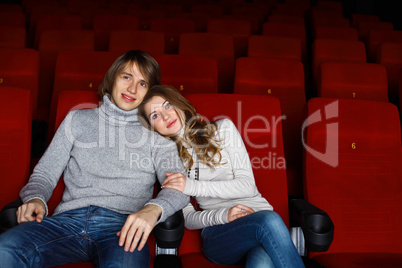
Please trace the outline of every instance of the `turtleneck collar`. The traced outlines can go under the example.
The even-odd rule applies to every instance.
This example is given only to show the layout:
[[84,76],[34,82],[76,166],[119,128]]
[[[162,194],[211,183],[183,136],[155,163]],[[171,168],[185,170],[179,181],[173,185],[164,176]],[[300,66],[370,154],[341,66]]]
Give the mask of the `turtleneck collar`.
[[108,96],[104,95],[106,96],[103,96],[103,103],[100,107],[99,110],[104,113],[107,117],[112,118],[117,121],[121,121],[128,122],[138,121],[138,108],[128,111],[123,110],[118,107],[110,100]]

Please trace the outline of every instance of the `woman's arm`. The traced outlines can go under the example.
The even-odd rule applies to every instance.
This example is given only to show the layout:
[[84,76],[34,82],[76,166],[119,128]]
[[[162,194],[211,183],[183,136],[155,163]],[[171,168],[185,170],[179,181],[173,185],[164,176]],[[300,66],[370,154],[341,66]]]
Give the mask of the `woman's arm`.
[[192,180],[187,180],[185,186],[184,193],[188,195],[200,197],[208,197],[229,199],[238,198],[252,197],[258,194],[258,191],[256,187],[251,164],[248,154],[240,134],[232,121],[224,118],[219,128],[218,138],[222,141],[223,150],[227,153],[229,159],[222,159],[222,163],[229,162],[221,167],[216,167],[223,169],[230,169],[233,175],[233,180],[220,180],[206,181],[202,179],[198,181]]
[[183,213],[185,221],[185,227],[190,230],[201,229],[210,226],[224,224],[228,222],[227,218],[227,214],[230,208],[224,208],[213,210],[196,211],[191,203],[190,203],[183,209]]

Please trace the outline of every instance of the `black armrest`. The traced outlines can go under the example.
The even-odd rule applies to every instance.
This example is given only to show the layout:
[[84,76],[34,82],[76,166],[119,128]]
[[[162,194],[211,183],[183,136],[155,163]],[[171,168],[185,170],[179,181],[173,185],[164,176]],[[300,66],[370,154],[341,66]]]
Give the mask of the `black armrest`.
[[[184,233],[184,219],[183,215],[182,210],[179,210],[165,221],[156,225],[153,231],[156,242],[157,247],[155,251],[155,257],[153,267],[156,268],[180,268],[179,260],[177,254],[177,250],[181,243]],[[169,249],[175,249],[175,255],[167,254],[164,252],[158,255],[158,248]]]
[[334,229],[334,225],[332,221],[327,213],[321,209],[304,200],[300,199],[293,199],[289,201],[291,222],[292,225],[296,225],[301,227],[305,239],[306,245],[307,250],[314,252],[323,252],[328,250],[331,244],[333,239]]
[[8,204],[1,210],[0,215],[0,233],[2,233],[15,226],[18,225],[16,214],[18,207],[22,205],[23,204],[20,198]]
[[179,248],[182,239],[184,234],[184,219],[183,215],[182,210],[179,210],[165,221],[156,225],[153,231],[158,247],[163,248]]

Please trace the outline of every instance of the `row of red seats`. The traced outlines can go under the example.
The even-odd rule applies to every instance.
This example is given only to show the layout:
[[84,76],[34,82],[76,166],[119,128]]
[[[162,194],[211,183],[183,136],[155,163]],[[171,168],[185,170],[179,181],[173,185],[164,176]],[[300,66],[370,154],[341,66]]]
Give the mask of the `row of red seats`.
[[[401,174],[401,134],[399,116],[396,107],[388,102],[323,98],[312,98],[306,105],[307,112],[303,126],[299,131],[304,131],[304,199],[324,209],[330,216],[335,226],[335,236],[329,251],[318,253],[309,252],[309,257],[326,267],[377,267],[382,264],[391,267],[399,267],[402,262],[402,247],[399,242],[402,237],[401,200],[402,193]],[[253,164],[253,169],[257,185],[261,194],[269,200],[289,227],[289,216],[286,171],[284,163],[284,146],[287,142],[282,139],[281,104],[279,99],[263,95],[215,94],[191,94],[186,96],[196,107],[198,112],[211,120],[223,115],[227,116],[234,122],[243,138]],[[4,160],[0,169],[1,177],[14,179],[1,181],[2,201],[1,206],[17,197],[21,186],[25,184],[29,173],[30,120],[32,115],[26,107],[30,105],[30,91],[25,89],[0,87],[0,95],[7,100],[2,107],[0,122],[8,128],[1,128],[1,149],[8,158]],[[179,252],[182,267],[221,267],[206,260],[202,253],[200,231],[186,231]],[[96,92],[86,91],[65,91],[60,94],[57,113],[56,127],[71,108],[84,103],[80,108],[92,108],[98,104]],[[54,208],[61,196],[62,183],[53,196],[49,207]],[[88,263],[78,267],[91,267]],[[254,145],[269,143],[264,147]]]
[[[260,57],[242,57],[233,62],[233,92],[237,94],[253,94],[273,96],[281,99],[282,113],[288,117],[284,122],[285,144],[285,149],[288,162],[289,192],[293,195],[301,195],[301,145],[299,135],[295,135],[302,124],[303,109],[307,99],[306,95],[303,64],[299,61],[266,58]],[[385,65],[361,62],[334,62],[323,62],[319,71],[320,81],[318,89],[318,96],[327,97],[336,97],[382,101],[388,102],[388,88],[387,70]],[[65,51],[59,53],[55,70],[54,85],[48,95],[51,96],[49,116],[46,120],[49,126],[49,140],[52,138],[56,114],[57,100],[61,92],[67,90],[83,90],[96,91],[104,75],[111,64],[121,53],[115,52],[81,51]],[[174,86],[184,95],[199,93],[219,93],[219,59],[182,53],[178,55],[164,54],[153,55],[159,63],[162,71],[162,83]],[[14,63],[3,67],[2,85],[15,86],[29,88],[34,98],[38,96],[38,53],[31,49],[19,50],[1,49],[0,56]],[[19,62],[26,62],[23,66]],[[38,111],[33,109],[34,114]]]

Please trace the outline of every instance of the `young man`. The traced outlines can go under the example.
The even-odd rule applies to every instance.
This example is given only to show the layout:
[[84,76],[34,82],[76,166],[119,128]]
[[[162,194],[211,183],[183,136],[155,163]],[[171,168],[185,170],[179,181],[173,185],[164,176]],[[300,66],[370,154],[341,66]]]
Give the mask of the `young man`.
[[[0,235],[0,267],[50,267],[72,262],[85,262],[90,261],[102,267],[119,264],[118,267],[149,267],[150,255],[146,241],[154,226],[185,206],[189,201],[189,197],[173,189],[162,189],[157,197],[152,199],[154,185],[156,181],[155,174],[161,184],[166,177],[166,173],[175,172],[185,173],[174,143],[144,128],[138,120],[138,107],[150,87],[160,83],[160,71],[158,63],[147,53],[140,51],[130,51],[117,58],[104,77],[99,92],[103,99],[102,105],[96,109],[73,111],[68,114],[58,129],[50,145],[34,170],[27,185],[21,190],[20,195],[24,204],[18,208],[17,215],[19,225]],[[65,189],[61,203],[56,207],[53,217],[47,217],[47,203],[62,173],[64,175]]]

